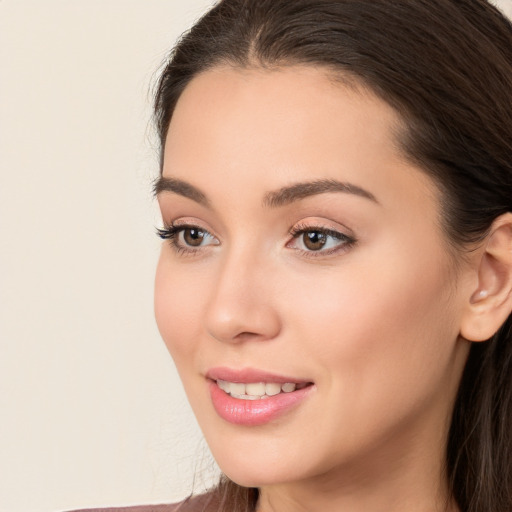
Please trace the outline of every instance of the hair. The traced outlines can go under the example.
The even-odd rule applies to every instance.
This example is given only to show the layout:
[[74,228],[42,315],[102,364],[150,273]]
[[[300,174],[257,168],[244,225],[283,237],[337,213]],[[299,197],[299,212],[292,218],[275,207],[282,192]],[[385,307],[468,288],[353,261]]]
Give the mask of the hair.
[[[194,77],[216,66],[275,69],[292,65],[314,66],[367,88],[395,109],[405,126],[399,141],[404,155],[434,180],[441,193],[442,224],[451,247],[462,257],[471,245],[485,238],[494,220],[512,209],[512,24],[499,10],[484,0],[222,0],[206,13],[180,40],[170,55],[157,84],[154,109],[156,127],[160,138],[162,163],[167,131],[179,96]],[[510,315],[499,331],[488,342],[472,344],[455,403],[446,450],[446,471],[452,495],[462,512],[512,512],[512,319]],[[239,512],[254,511],[259,491],[241,487],[223,477],[217,489],[222,509]]]

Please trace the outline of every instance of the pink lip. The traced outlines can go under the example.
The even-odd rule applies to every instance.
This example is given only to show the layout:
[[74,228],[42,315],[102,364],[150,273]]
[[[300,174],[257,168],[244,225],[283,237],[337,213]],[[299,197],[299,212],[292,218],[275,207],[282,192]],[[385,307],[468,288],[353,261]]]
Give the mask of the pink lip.
[[230,382],[244,383],[259,382],[290,383],[307,383],[311,382],[310,380],[297,378],[298,377],[285,376],[251,368],[235,369],[224,367],[217,367],[209,370],[206,374],[206,378],[213,380],[224,380]]
[[278,375],[253,369],[234,370],[226,368],[215,368],[207,372],[208,384],[212,403],[218,415],[225,420],[235,425],[256,426],[265,424],[281,416],[299,405],[311,392],[314,387],[313,385],[308,386],[289,393],[283,393],[267,398],[256,400],[245,400],[232,397],[217,386],[216,379],[225,380],[230,382],[247,383],[253,382],[298,383],[310,383],[311,381]]

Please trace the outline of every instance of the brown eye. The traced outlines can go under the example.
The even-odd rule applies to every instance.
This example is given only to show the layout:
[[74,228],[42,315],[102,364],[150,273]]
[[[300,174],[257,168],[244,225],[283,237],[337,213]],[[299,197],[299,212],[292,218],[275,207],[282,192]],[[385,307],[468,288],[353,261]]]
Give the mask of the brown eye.
[[304,246],[308,249],[312,251],[317,251],[323,248],[327,241],[327,236],[325,233],[318,231],[308,231],[303,233],[302,237]]
[[357,240],[341,232],[332,229],[319,227],[298,225],[289,232],[293,239],[285,245],[288,247],[299,250],[304,255],[308,255],[328,256],[340,252],[344,249],[350,248]]
[[183,239],[186,245],[194,247],[200,246],[203,242],[205,238],[205,232],[200,230],[196,228],[185,228],[182,232]]

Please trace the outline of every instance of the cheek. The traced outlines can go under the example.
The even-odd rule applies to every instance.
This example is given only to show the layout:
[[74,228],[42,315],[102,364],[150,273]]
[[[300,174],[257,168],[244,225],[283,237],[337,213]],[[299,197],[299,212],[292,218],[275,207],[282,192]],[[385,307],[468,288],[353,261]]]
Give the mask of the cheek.
[[[421,257],[400,259],[400,252],[378,259],[361,260],[339,269],[336,275],[325,275],[314,288],[310,286],[307,294],[300,294],[297,289],[291,292],[289,300],[295,307],[288,309],[289,321],[303,341],[307,357],[316,361],[327,370],[320,375],[323,382],[335,392],[347,396],[357,397],[357,402],[367,406],[377,399],[397,393],[412,400],[420,399],[421,393],[433,392],[433,387],[449,374],[451,356],[458,331],[455,312],[450,306],[449,271],[445,258],[431,253]],[[417,394],[417,398],[406,394],[413,388]],[[410,382],[419,384],[411,389]]]
[[196,345],[200,337],[202,301],[205,297],[204,282],[199,279],[193,279],[185,272],[172,263],[172,256],[168,255],[169,250],[163,247],[156,271],[154,303],[156,322],[161,335],[182,376],[183,366],[191,363],[191,355],[196,349]]

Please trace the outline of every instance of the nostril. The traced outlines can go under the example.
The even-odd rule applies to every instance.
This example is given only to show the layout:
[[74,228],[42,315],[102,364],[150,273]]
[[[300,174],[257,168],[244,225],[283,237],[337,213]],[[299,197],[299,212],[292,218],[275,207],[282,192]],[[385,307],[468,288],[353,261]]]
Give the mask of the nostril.
[[246,331],[238,334],[234,337],[240,341],[244,341],[255,338],[256,338],[262,335],[255,332],[253,332]]

